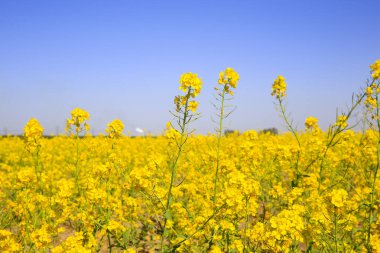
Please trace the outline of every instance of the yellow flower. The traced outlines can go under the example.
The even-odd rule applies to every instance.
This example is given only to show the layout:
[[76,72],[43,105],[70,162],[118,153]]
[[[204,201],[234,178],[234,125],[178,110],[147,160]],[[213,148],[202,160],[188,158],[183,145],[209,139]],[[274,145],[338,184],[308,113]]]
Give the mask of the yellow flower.
[[348,195],[348,193],[343,189],[334,189],[331,193],[331,202],[334,206],[339,207],[343,207],[345,202]]
[[378,88],[376,84],[372,84],[372,86],[368,86],[366,89],[366,97],[365,104],[367,108],[374,109],[377,107],[377,102],[373,95],[375,88],[377,95],[379,92],[378,93],[379,86]]
[[177,139],[179,137],[180,133],[172,126],[171,122],[167,122],[166,127],[165,136],[169,139]]
[[235,88],[237,87],[237,84],[240,78],[238,73],[232,68],[228,68],[224,71],[220,72],[219,77],[218,84],[224,85],[225,87],[225,91],[229,92],[229,89],[230,87]]
[[174,98],[174,103],[176,107],[176,111],[179,113],[183,113],[191,111],[195,113],[198,106],[198,103],[195,101],[190,101],[191,97],[193,98],[199,94],[202,87],[202,82],[200,78],[198,78],[197,74],[194,74],[190,72],[188,73],[182,74],[180,80],[181,86],[178,88],[186,93],[186,95],[179,95]]
[[24,133],[26,149],[30,152],[36,148],[40,146],[40,138],[42,137],[44,129],[43,128],[40,124],[37,119],[33,118],[28,121],[24,128]]
[[21,246],[17,241],[15,235],[10,232],[11,231],[4,230],[0,230],[0,248],[1,252],[21,252]]
[[106,131],[108,134],[110,138],[117,138],[122,136],[122,133],[124,129],[124,125],[121,120],[117,119],[114,120],[108,124],[107,125]]
[[283,76],[279,75],[275,80],[272,86],[272,91],[271,95],[274,96],[275,96],[278,98],[285,97],[286,95],[286,89],[287,85]]
[[219,253],[224,252],[216,245],[214,245],[209,252],[212,253]]
[[225,81],[224,75],[225,76],[223,71],[219,73],[218,85],[219,84],[226,84],[224,83]]
[[44,129],[43,128],[40,124],[37,119],[33,118],[31,118],[25,126],[24,129],[25,137],[41,137]]
[[368,86],[366,89],[366,94],[367,96],[371,96],[373,94],[373,90],[371,86]]
[[171,123],[169,120],[166,124],[166,129],[169,130],[173,128]]
[[108,230],[113,231],[121,231],[125,228],[118,222],[113,220],[111,220],[108,225],[107,228]]
[[[75,127],[75,132],[79,133],[80,132],[86,130],[84,131],[89,131],[90,127],[87,123],[86,121],[90,119],[90,116],[88,112],[80,108],[75,108],[71,113],[71,119],[67,119],[66,126],[66,131],[70,131],[71,126]],[[82,125],[83,123],[83,127]]]
[[36,247],[39,249],[46,247],[47,247],[52,240],[50,235],[48,231],[47,225],[43,225],[41,228],[31,233],[31,238]]
[[90,118],[90,116],[88,112],[84,110],[79,108],[75,108],[71,113],[72,117],[72,119],[74,119],[75,124],[80,124],[84,122],[85,120],[89,120]]
[[173,228],[173,224],[174,224],[173,220],[169,220],[171,219],[167,220],[167,226],[166,224],[167,229],[169,229]]
[[134,253],[139,252],[135,249],[130,247],[131,248],[127,248],[127,249],[122,252],[124,253]]
[[305,123],[305,127],[308,129],[314,129],[318,128],[318,119],[314,117],[310,116],[311,117],[306,118]]
[[376,60],[374,64],[370,65],[371,70],[373,79],[380,79],[380,60]]
[[189,104],[189,108],[192,112],[196,112],[197,106],[198,108],[198,103],[195,101],[190,101]]
[[188,73],[182,74],[180,78],[180,82],[181,86],[178,88],[187,94],[188,90],[189,89],[191,90],[190,95],[193,97],[197,96],[200,92],[202,87],[202,80],[197,76],[199,75],[189,72]]
[[343,129],[347,127],[348,126],[347,121],[347,116],[345,115],[342,115],[338,116],[338,118],[335,124],[335,126],[336,126]]
[[174,98],[174,103],[176,106],[176,111],[179,112],[181,111],[181,108],[185,106],[187,101],[188,101],[189,96],[188,98],[187,94],[186,96],[183,96],[179,95]]
[[73,252],[78,252],[89,253],[92,251],[88,249],[83,245],[83,241],[84,237],[83,232],[75,232],[74,235],[72,235],[67,238],[58,246],[52,249],[52,252],[54,253]]

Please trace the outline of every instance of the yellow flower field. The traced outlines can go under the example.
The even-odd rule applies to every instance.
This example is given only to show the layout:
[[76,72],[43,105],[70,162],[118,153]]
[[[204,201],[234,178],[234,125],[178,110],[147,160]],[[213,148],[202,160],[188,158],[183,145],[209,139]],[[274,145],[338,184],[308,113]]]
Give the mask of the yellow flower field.
[[[251,130],[241,133],[223,134],[223,120],[230,114],[224,100],[234,95],[234,89],[238,89],[239,76],[231,67],[220,73],[216,91],[217,129],[214,135],[194,135],[190,124],[200,116],[197,110],[197,96],[201,95],[202,81],[195,73],[185,73],[180,80],[180,94],[174,98],[173,121],[167,125],[167,131],[160,136],[132,137],[122,135],[124,124],[118,119],[105,126],[107,135],[93,137],[87,134],[91,124],[90,114],[79,107],[73,110],[67,122],[67,136],[43,137],[43,128],[35,118],[26,124],[23,137],[12,136],[0,137],[0,252],[262,252],[380,252],[380,220],[378,216],[380,205],[380,183],[378,176],[380,161],[380,82],[380,60],[371,65],[371,79],[362,92],[353,97],[352,105],[340,114],[326,132],[319,128],[317,119],[312,116],[306,119],[305,128],[297,130],[292,124],[284,105],[287,84],[281,75],[274,82],[271,92],[288,131],[279,135]],[[369,128],[363,131],[351,130],[350,117],[361,108],[365,110]]]

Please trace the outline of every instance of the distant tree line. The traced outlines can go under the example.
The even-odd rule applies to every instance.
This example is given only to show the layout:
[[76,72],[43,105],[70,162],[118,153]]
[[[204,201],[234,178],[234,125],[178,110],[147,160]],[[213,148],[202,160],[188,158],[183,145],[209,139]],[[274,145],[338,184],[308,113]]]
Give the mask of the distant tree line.
[[[274,127],[270,128],[266,128],[257,132],[260,134],[269,134],[267,133],[274,135],[278,135],[278,129]],[[224,135],[227,136],[234,134],[240,135],[240,132],[236,130],[228,129],[227,129],[224,131]]]

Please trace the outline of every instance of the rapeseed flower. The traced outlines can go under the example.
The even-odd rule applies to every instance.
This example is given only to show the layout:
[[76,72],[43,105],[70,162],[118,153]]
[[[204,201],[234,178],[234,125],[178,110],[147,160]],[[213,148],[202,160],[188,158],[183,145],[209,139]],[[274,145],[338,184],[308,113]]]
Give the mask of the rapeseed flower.
[[318,119],[314,117],[310,116],[311,117],[306,118],[305,123],[305,127],[308,129],[317,129],[318,127]]
[[344,189],[334,189],[331,193],[331,202],[334,206],[340,208],[338,207],[343,207],[346,201],[348,194]]
[[370,65],[371,70],[373,79],[377,80],[380,79],[380,60],[376,60],[372,65]]
[[189,108],[193,113],[196,112],[198,105],[199,104],[195,101],[190,101],[189,104]]
[[193,97],[198,96],[202,88],[202,81],[198,76],[198,75],[191,72],[183,74],[182,74],[180,78],[180,82],[181,86],[178,88],[187,94],[189,89],[190,89],[190,95]]
[[237,86],[237,84],[240,79],[239,75],[234,69],[229,67],[224,71],[220,72],[219,76],[218,83],[219,84],[223,85],[225,90],[228,91],[230,90],[229,87],[236,88]]
[[107,125],[106,131],[108,134],[110,138],[116,138],[121,137],[124,129],[124,125],[122,121],[118,119],[116,119],[114,120],[108,124]]
[[342,129],[346,128],[348,126],[347,122],[347,118],[348,119],[346,115],[341,115],[339,116],[338,117],[338,118],[335,124],[335,126],[336,126]]
[[286,91],[287,85],[283,76],[279,75],[275,80],[272,86],[272,91],[271,95],[274,96],[276,96],[279,100],[279,98],[287,96],[286,95]]
[[366,97],[365,104],[367,108],[371,109],[375,109],[377,105],[376,99],[375,99],[373,95],[374,91],[374,90],[372,86],[368,86],[365,91]]
[[40,140],[43,135],[44,130],[37,119],[33,118],[28,121],[24,128],[25,145],[26,149],[30,152],[39,147],[40,147]]
[[78,133],[84,131],[82,130],[89,131],[90,127],[87,122],[90,118],[90,116],[88,112],[80,108],[76,108],[72,110],[71,115],[72,117],[66,121],[66,131],[70,131],[72,125],[75,129],[75,132]]
[[182,74],[180,80],[180,84],[181,84],[179,88],[181,91],[185,92],[185,95],[179,95],[174,98],[174,103],[176,107],[176,112],[181,113],[189,110],[195,113],[198,106],[197,102],[193,100],[190,98],[194,98],[199,95],[200,92],[202,87],[202,81],[198,76],[198,75],[190,72],[188,73]]

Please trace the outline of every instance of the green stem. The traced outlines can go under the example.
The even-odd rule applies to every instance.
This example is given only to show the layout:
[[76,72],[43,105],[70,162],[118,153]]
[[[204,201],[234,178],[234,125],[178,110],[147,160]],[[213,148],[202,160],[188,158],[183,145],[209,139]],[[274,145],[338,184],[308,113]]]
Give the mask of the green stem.
[[370,200],[369,210],[368,223],[367,238],[366,242],[367,246],[367,250],[368,252],[372,252],[372,247],[370,242],[371,234],[371,225],[374,214],[374,209],[373,207],[375,202],[375,198],[376,186],[377,176],[380,164],[380,120],[379,118],[380,114],[379,101],[379,97],[377,93],[376,94],[376,99],[377,105],[376,112],[377,130],[378,134],[377,147],[377,162],[374,173],[371,187]]
[[246,250],[247,246],[247,236],[248,220],[248,209],[249,199],[246,195],[245,212],[245,218],[244,235],[244,245],[243,252],[248,252],[248,250]]
[[338,248],[337,233],[337,222],[336,207],[334,207],[334,240],[335,248],[335,252],[338,252]]
[[[106,180],[106,201],[107,205],[106,210],[106,223],[108,227],[110,221],[111,215],[110,204],[109,197],[110,199],[110,194],[109,179],[110,175],[108,173]],[[109,252],[111,253],[112,251],[113,245],[111,244],[111,240],[110,235],[111,233],[108,229],[106,230],[108,242],[109,248]],[[112,142],[111,150],[113,151],[114,149],[114,142]]]
[[216,167],[214,179],[213,208],[214,213],[216,209],[217,196],[216,195],[217,191],[218,175],[220,163],[220,151],[221,141],[223,130],[224,109],[225,97],[226,91],[223,89],[221,97],[222,98],[221,102],[219,122],[219,128],[217,134],[217,148]]
[[296,178],[294,182],[292,182],[292,187],[297,187],[300,179],[301,179],[301,174],[299,170],[299,164],[300,154],[301,144],[296,130],[289,121],[287,116],[286,115],[285,109],[283,105],[282,100],[283,99],[279,98],[279,103],[281,114],[287,126],[288,130],[292,131],[291,132],[294,136],[297,142],[298,146],[296,157],[296,162],[295,166],[296,172]]
[[185,142],[186,130],[187,119],[189,111],[188,110],[188,104],[190,96],[191,88],[188,89],[188,93],[186,96],[186,101],[184,111],[184,115],[181,126],[181,134],[180,141],[178,145],[178,150],[175,158],[172,164],[170,169],[171,175],[170,185],[169,187],[167,199],[164,212],[165,212],[164,219],[164,224],[162,229],[161,240],[161,252],[164,252],[164,242],[166,229],[167,221],[167,214],[170,213],[170,206],[172,195],[172,190],[175,178],[177,165],[182,152],[183,146]]
[[109,247],[109,253],[112,253],[112,248],[110,235],[108,229],[107,230],[107,236]]
[[[27,215],[31,213],[30,212],[27,206],[25,208],[27,209],[25,220],[25,228],[27,235],[28,242],[27,240],[26,242],[26,238],[24,238],[24,242],[25,246],[28,246],[29,244],[33,245],[30,234],[29,222],[30,220],[30,215]],[[29,195],[26,196],[26,197],[29,202]]]
[[75,165],[76,167],[75,178],[78,191],[79,194],[81,194],[79,182],[79,133],[77,130],[76,135],[76,160]]
[[39,151],[40,153],[40,147],[38,143],[37,145],[36,155],[35,162],[35,173],[37,178],[38,186],[40,192],[43,193],[41,179],[41,175],[40,160],[40,156]]

